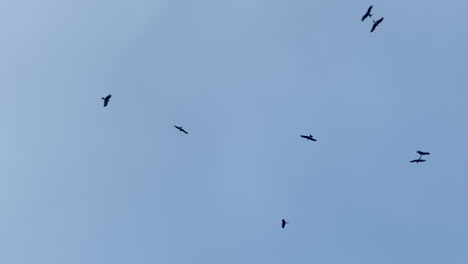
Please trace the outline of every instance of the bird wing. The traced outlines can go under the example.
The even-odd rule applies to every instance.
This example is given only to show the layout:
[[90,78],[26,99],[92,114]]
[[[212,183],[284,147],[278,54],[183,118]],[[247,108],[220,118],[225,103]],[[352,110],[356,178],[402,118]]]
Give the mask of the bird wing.
[[310,139],[313,141],[318,141],[316,139],[312,138]]
[[361,21],[363,21],[367,18],[368,14],[367,13],[364,15],[363,16],[361,19]]
[[383,17],[375,22],[378,24],[381,23],[383,21],[384,17]]
[[104,100],[104,106],[105,108],[108,104],[108,100]]
[[186,134],[188,134],[188,132],[181,128],[181,131],[185,133]]
[[370,13],[373,7],[373,5],[372,5],[368,8],[367,13],[367,14],[371,14]]
[[369,32],[373,32],[377,26],[377,24],[374,24],[372,27],[371,31]]
[[299,136],[303,138],[308,138],[308,136],[303,135]]
[[113,96],[109,94],[106,98],[108,100]]

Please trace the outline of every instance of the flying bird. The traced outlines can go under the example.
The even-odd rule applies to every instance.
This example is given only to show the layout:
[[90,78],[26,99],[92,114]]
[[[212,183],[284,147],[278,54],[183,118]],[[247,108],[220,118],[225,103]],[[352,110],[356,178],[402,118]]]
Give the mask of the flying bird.
[[430,153],[429,152],[425,152],[417,150],[419,151],[416,152],[422,156],[425,155],[430,155]]
[[424,162],[427,161],[420,158],[419,159],[411,160],[410,162],[412,163],[417,162],[415,163]]
[[370,32],[373,32],[378,25],[383,21],[384,17],[380,18],[379,20],[375,21],[373,20],[374,23]]
[[181,126],[178,126],[174,125],[178,130],[185,133],[186,134],[188,134],[188,132],[184,130]]
[[103,96],[102,99],[103,101],[104,99],[104,107],[106,107],[107,106],[109,101],[111,97],[110,93],[109,95],[104,98]]
[[285,219],[282,219],[282,228],[284,229],[286,224],[290,223],[288,222],[286,222]]
[[318,140],[314,139],[312,135],[306,136],[308,135],[302,135],[299,137],[306,138],[308,140],[316,141]]
[[362,17],[361,21],[363,21],[368,17],[372,17],[371,11],[373,7],[372,4],[368,9],[364,16]]

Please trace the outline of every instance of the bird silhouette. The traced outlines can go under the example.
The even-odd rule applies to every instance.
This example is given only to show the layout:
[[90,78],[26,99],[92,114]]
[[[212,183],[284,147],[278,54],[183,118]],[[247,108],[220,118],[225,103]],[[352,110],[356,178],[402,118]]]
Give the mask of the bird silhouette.
[[174,125],[174,127],[175,127],[180,131],[186,133],[184,134],[188,134],[188,132],[184,130],[181,126],[178,126]]
[[282,219],[282,228],[284,229],[286,224],[290,223],[288,222],[286,222],[285,219]]
[[373,32],[378,25],[382,22],[384,18],[383,17],[378,20],[376,21],[373,20],[374,23],[370,32]]
[[112,95],[110,93],[109,95],[104,98],[103,96],[102,99],[103,101],[104,99],[104,107],[106,107],[107,106],[110,99]]
[[367,11],[362,18],[361,21],[363,21],[368,17],[372,17],[371,11],[373,7],[372,4],[368,9]]
[[306,138],[308,140],[316,141],[318,140],[314,139],[312,135],[306,136],[308,135],[302,135],[299,137]]

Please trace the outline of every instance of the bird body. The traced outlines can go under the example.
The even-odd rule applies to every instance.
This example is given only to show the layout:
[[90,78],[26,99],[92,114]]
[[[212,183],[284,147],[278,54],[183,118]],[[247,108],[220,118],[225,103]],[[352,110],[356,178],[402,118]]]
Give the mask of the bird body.
[[282,228],[284,229],[286,224],[290,223],[288,222],[286,222],[285,219],[282,219]]
[[184,130],[181,126],[178,126],[174,125],[174,127],[175,127],[181,132],[185,132],[183,133],[188,134],[188,132]]
[[361,21],[363,21],[368,17],[372,17],[371,11],[373,7],[372,4],[368,9],[367,11],[361,19]]
[[302,138],[306,138],[307,140],[316,141],[318,140],[314,139],[312,135],[306,136],[308,135],[301,135]]
[[378,25],[383,21],[384,17],[380,18],[379,20],[375,21],[373,20],[374,23],[370,32],[373,32]]
[[104,98],[103,96],[102,99],[103,101],[104,99],[104,107],[106,107],[107,106],[109,101],[112,96],[110,93],[109,95]]

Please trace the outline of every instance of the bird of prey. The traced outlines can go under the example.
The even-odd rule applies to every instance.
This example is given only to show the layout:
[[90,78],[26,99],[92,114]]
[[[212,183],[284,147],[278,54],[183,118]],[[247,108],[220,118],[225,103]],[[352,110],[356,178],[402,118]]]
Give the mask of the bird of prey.
[[285,219],[282,219],[282,228],[284,229],[286,224],[290,223],[288,222],[286,222]]
[[425,152],[419,150],[416,152],[422,156],[425,155],[430,155],[430,153],[429,152]]
[[427,161],[420,158],[419,159],[411,160],[410,162],[412,163],[417,162],[415,163],[424,162]]
[[106,107],[107,106],[109,101],[111,97],[110,93],[109,95],[104,98],[103,96],[102,99],[103,101],[104,99],[104,107]]
[[368,17],[372,17],[371,11],[373,7],[372,4],[368,9],[367,11],[362,18],[361,21],[363,21]]
[[306,136],[308,135],[302,135],[299,137],[306,138],[308,140],[316,141],[318,140],[314,139],[312,135]]
[[370,32],[373,32],[378,25],[383,21],[384,17],[383,17],[378,20],[377,21],[373,20],[374,23]]
[[188,132],[184,130],[181,126],[178,126],[174,125],[178,130],[185,133],[186,134],[188,134]]

